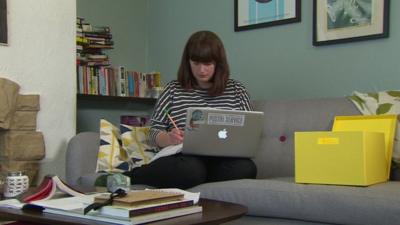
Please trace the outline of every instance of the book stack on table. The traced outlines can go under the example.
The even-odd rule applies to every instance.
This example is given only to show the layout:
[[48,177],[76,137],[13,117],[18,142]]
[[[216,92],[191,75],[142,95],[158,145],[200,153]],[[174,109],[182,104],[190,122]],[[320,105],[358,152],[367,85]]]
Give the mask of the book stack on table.
[[94,202],[100,203],[106,201],[109,197],[111,193],[97,193],[88,195],[62,198],[46,200],[33,201],[23,206],[22,209],[27,208],[40,208],[45,213],[57,214],[67,216],[82,218],[90,220],[122,224],[141,224],[181,216],[202,212],[202,208],[198,203],[200,197],[200,193],[194,193],[172,188],[174,189],[151,189],[136,191],[129,191],[126,196],[113,199],[112,205],[106,205],[97,210],[93,210],[84,215],[84,209]]

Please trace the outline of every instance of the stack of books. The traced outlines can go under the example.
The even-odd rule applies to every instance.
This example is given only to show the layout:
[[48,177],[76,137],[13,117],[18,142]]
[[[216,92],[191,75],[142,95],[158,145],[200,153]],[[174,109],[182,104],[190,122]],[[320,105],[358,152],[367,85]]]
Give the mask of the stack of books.
[[107,205],[97,210],[93,210],[84,215],[84,209],[94,202],[101,203],[109,199],[110,193],[99,193],[88,195],[63,198],[35,201],[31,202],[23,207],[29,208],[36,207],[42,207],[44,213],[56,214],[79,218],[83,218],[95,221],[99,221],[120,224],[140,224],[202,212],[202,207],[198,204],[200,193],[195,193],[189,192],[179,189],[147,189],[149,190],[130,191],[126,196],[114,199],[111,205]]
[[108,55],[103,52],[103,50],[108,49],[112,49],[114,44],[112,38],[111,30],[109,26],[94,26],[87,22],[82,18],[78,17],[76,25],[77,25],[76,43],[77,45],[77,60],[78,64],[86,65],[91,66],[105,66],[109,65]]

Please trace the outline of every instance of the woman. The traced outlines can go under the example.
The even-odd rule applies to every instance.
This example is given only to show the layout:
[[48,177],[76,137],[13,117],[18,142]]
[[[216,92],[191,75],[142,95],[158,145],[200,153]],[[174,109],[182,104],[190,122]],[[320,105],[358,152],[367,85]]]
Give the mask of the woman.
[[[184,49],[178,73],[177,79],[168,83],[156,104],[151,121],[150,139],[153,143],[161,148],[166,146],[179,144],[183,142],[187,107],[211,107],[223,109],[251,110],[249,97],[245,88],[241,83],[229,78],[229,68],[223,44],[215,33],[208,31],[200,31],[191,35]],[[147,165],[135,169],[127,173],[132,179],[132,184],[144,184],[161,188],[173,187],[185,189],[202,183],[245,178],[255,178],[257,169],[255,165],[250,159],[215,157],[193,156],[179,154],[161,158]],[[174,119],[177,129],[168,117],[167,113]]]

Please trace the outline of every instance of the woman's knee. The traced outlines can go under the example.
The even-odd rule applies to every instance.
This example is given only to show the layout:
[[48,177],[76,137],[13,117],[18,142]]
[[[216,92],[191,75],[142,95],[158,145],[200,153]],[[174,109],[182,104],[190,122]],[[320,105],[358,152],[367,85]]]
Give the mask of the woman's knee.
[[243,178],[249,178],[253,179],[256,178],[257,172],[257,168],[255,163],[250,159],[244,159],[240,161],[241,166],[240,167],[242,171],[241,170]]
[[205,182],[207,174],[206,168],[202,160],[193,156],[181,156],[177,162],[176,161],[175,170],[175,176],[180,179],[182,179],[184,183],[192,184],[194,184],[190,186],[194,186]]
[[232,175],[238,179],[251,178],[255,178],[257,173],[257,168],[255,164],[251,159],[239,158],[237,159],[235,159],[230,162],[230,167],[232,171]]
[[195,157],[179,155],[175,155],[170,157],[166,157],[158,159],[150,164],[135,169],[129,174],[132,178],[132,183],[137,183],[146,184],[158,187],[177,187],[185,189],[206,182],[206,168],[201,160]]
[[208,179],[210,181],[218,181],[238,179],[252,179],[256,178],[257,172],[257,168],[255,164],[251,159],[239,158],[232,158],[228,159],[225,159],[214,165],[212,169],[209,174]]

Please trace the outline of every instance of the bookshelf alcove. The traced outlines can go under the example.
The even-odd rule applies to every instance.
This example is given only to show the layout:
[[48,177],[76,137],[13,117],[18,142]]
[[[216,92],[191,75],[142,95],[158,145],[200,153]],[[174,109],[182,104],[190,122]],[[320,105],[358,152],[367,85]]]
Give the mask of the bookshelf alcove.
[[[77,17],[77,64],[76,127],[76,133],[88,131],[98,132],[100,119],[105,119],[116,125],[120,123],[121,116],[149,116],[152,112],[157,99],[148,97],[141,97],[146,95],[146,88],[159,87],[152,84],[160,84],[160,75],[156,73],[148,73],[135,72],[125,69],[125,66],[115,66],[120,64],[116,59],[112,64],[109,57],[110,51],[114,50],[114,44],[111,26],[101,26],[93,25],[83,18]],[[156,75],[158,76],[157,82],[154,82]],[[115,51],[121,51],[118,47]],[[153,78],[151,83],[149,77]],[[117,33],[115,36],[121,35]]]

